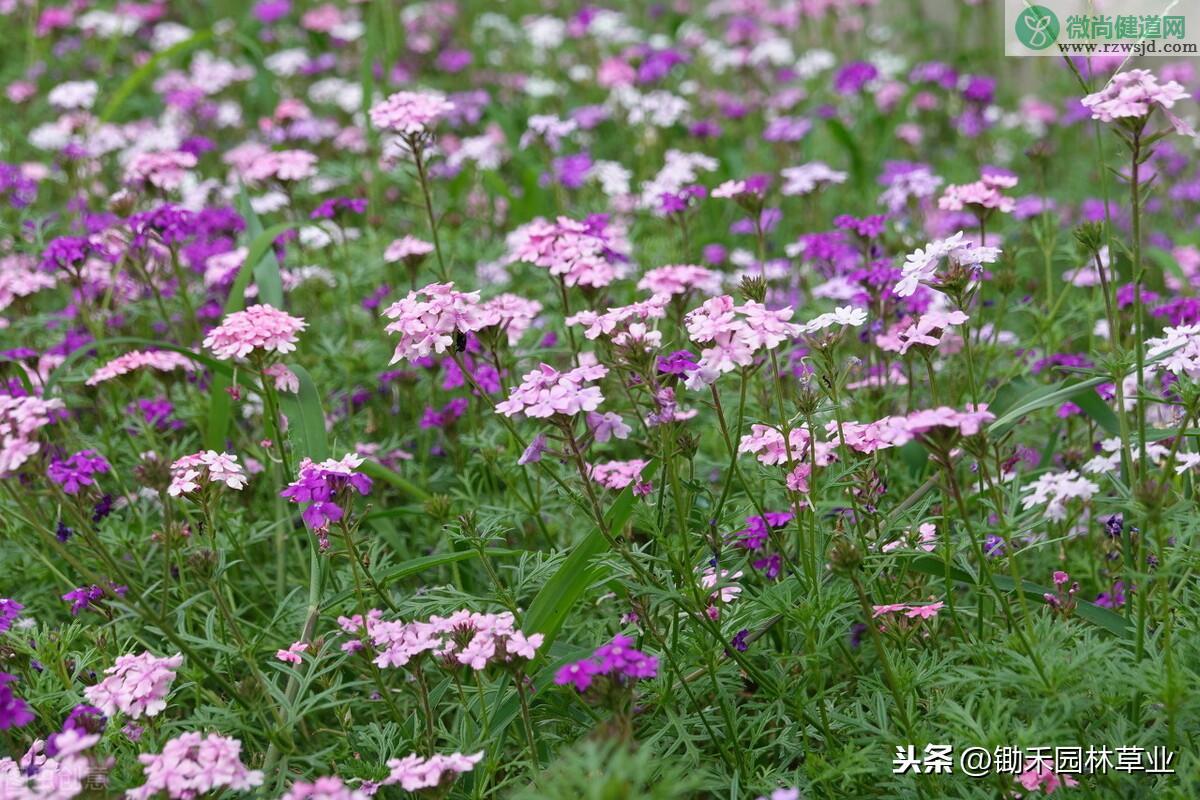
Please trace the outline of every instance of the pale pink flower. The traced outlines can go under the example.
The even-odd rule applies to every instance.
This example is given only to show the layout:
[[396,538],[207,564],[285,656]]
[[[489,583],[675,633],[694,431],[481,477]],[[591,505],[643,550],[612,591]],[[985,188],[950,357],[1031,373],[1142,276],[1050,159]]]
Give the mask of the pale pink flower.
[[117,357],[98,368],[85,382],[90,387],[140,369],[151,369],[164,372],[180,369],[189,372],[197,370],[197,365],[189,356],[173,351],[146,350],[148,351],[132,351]]
[[524,333],[531,327],[543,308],[540,302],[528,299],[512,293],[505,293],[483,303],[483,314],[489,325],[497,325],[505,332],[509,345],[516,345]]
[[69,111],[90,109],[94,105],[98,92],[98,84],[92,80],[64,82],[54,87],[47,95],[47,101],[57,109]]
[[391,95],[386,99],[372,106],[369,113],[372,124],[378,129],[408,136],[416,136],[427,132],[435,122],[454,110],[455,106],[439,92],[423,92],[401,91]]
[[906,354],[911,347],[918,345],[936,347],[945,341],[951,327],[965,323],[969,317],[961,311],[956,310],[950,312],[934,311],[921,315],[916,322],[900,323],[889,328],[887,332],[876,337],[876,345],[885,351]]
[[1025,495],[1022,499],[1022,509],[1027,510],[1044,504],[1044,518],[1054,521],[1064,521],[1067,517],[1067,502],[1077,499],[1085,503],[1101,489],[1097,484],[1081,476],[1074,469],[1064,472],[1043,474],[1025,489]]
[[278,650],[275,655],[276,659],[282,662],[298,665],[302,663],[302,654],[308,650],[310,646],[308,642],[302,641],[298,641],[291,644],[288,648]]
[[19,468],[40,451],[40,444],[33,438],[36,432],[65,414],[65,405],[61,399],[46,400],[34,395],[19,397],[0,393],[0,476],[8,476]]
[[468,756],[458,752],[447,755],[435,754],[425,759],[414,753],[402,759],[391,759],[387,763],[391,773],[383,782],[383,786],[399,784],[405,791],[414,792],[421,789],[437,787],[450,782],[459,774],[470,772],[485,754],[481,751]]
[[370,796],[366,792],[347,785],[339,777],[333,776],[319,777],[311,783],[300,781],[295,782],[280,800],[369,800]]
[[1191,97],[1181,85],[1172,80],[1160,85],[1156,76],[1147,69],[1136,69],[1115,74],[1104,88],[1083,98],[1080,103],[1091,112],[1092,118],[1105,122],[1128,118],[1143,118],[1149,116],[1156,105],[1164,109],[1171,109],[1177,101]]
[[572,416],[580,412],[595,411],[604,400],[600,387],[589,385],[608,374],[608,368],[597,364],[581,366],[566,372],[561,372],[546,364],[541,364],[539,368],[528,373],[524,376],[521,384],[511,389],[508,398],[495,406],[497,411],[509,417],[520,414],[530,418],[544,418],[556,415]]
[[228,488],[239,491],[246,486],[246,476],[235,455],[228,453],[219,453],[213,450],[206,450],[177,459],[171,466],[172,479],[167,491],[169,495],[174,497],[198,491],[204,486],[213,483],[224,483]]
[[588,465],[588,474],[590,478],[606,488],[619,491],[639,479],[648,462],[638,459],[626,461],[612,461]]
[[454,345],[456,336],[477,331],[500,320],[498,313],[488,313],[480,303],[478,291],[466,293],[454,290],[454,283],[434,283],[416,291],[409,292],[406,297],[394,303],[383,312],[384,316],[392,320],[385,328],[386,333],[399,333],[400,337],[390,363],[406,360],[410,361],[447,351]]
[[539,218],[516,229],[507,237],[508,252],[505,258],[506,263],[525,262],[548,270],[552,276],[561,278],[568,287],[579,286],[602,288],[628,273],[630,246],[623,227],[603,215],[593,215],[583,222],[560,216],[554,223]]
[[115,665],[105,670],[106,678],[98,684],[83,689],[88,702],[100,708],[110,718],[119,711],[132,719],[155,716],[166,708],[166,698],[176,677],[176,669],[182,664],[183,658],[181,654],[159,658],[148,652],[118,656]]
[[125,181],[130,184],[140,184],[147,183],[164,191],[173,191],[181,187],[188,174],[198,163],[195,155],[182,151],[168,151],[166,152],[146,152],[135,155],[126,168]]
[[1017,183],[1017,178],[995,173],[985,173],[980,180],[973,183],[947,186],[938,203],[939,208],[943,210],[959,211],[969,207],[985,210],[997,210],[1003,213],[1011,213],[1015,207],[1015,199],[1002,194],[1002,190],[1014,187]]
[[755,354],[762,349],[770,350],[802,333],[802,326],[788,322],[793,312],[789,306],[775,311],[753,300],[737,306],[731,296],[723,295],[711,299],[687,314],[684,321],[692,342],[710,345],[701,352],[700,368],[690,375],[687,382],[688,388],[701,388],[710,384],[720,374],[751,365]]
[[299,390],[299,378],[292,370],[282,363],[277,362],[267,366],[263,370],[263,374],[273,379],[274,386],[278,391],[290,393],[297,393]]
[[711,296],[720,293],[722,285],[722,274],[698,265],[683,264],[662,266],[647,271],[637,285],[638,290],[648,291],[655,295],[671,296],[688,294],[694,292]]
[[844,183],[848,176],[846,172],[834,170],[823,162],[815,161],[803,165],[781,169],[781,174],[784,179],[784,183],[781,189],[781,193],[786,196],[797,196],[809,194],[824,186]]
[[238,740],[214,734],[204,735],[198,732],[187,732],[167,741],[160,754],[140,754],[137,759],[145,766],[145,784],[130,790],[126,794],[127,800],[148,800],[161,792],[174,800],[191,800],[207,793],[225,790],[244,792],[263,784],[263,772],[247,769],[241,760],[241,744]]
[[394,263],[411,259],[420,259],[434,252],[434,246],[430,243],[412,236],[406,236],[400,239],[393,240],[386,249],[384,255],[384,260],[389,263]]
[[996,248],[977,246],[964,239],[964,232],[960,231],[948,238],[934,241],[924,248],[920,248],[908,255],[902,268],[902,278],[893,290],[900,297],[910,297],[921,283],[929,283],[936,277],[939,264],[944,258],[954,265],[977,269],[986,263],[993,263],[999,258],[1000,250]]
[[261,182],[273,179],[280,182],[291,182],[305,180],[316,175],[317,156],[307,151],[294,149],[281,151],[269,151],[262,153],[242,169],[242,179],[251,182]]
[[252,353],[285,355],[294,351],[298,333],[308,327],[304,320],[265,304],[259,304],[228,315],[219,326],[210,331],[204,340],[203,346],[211,350],[217,358],[222,360],[243,359]]

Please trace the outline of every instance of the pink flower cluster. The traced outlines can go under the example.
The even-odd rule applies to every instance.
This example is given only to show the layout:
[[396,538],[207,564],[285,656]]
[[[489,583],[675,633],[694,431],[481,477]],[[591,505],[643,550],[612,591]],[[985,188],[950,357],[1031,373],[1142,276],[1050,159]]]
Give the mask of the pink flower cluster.
[[801,326],[788,322],[794,311],[789,307],[773,311],[760,303],[751,301],[739,306],[730,295],[723,295],[709,300],[686,315],[685,322],[688,333],[693,342],[711,345],[702,351],[698,369],[688,379],[688,388],[699,388],[711,384],[719,374],[752,364],[755,353],[761,349],[772,349],[803,332]]
[[[789,464],[789,451],[793,464],[808,461],[808,450],[812,438],[807,428],[799,427],[791,429],[789,433],[789,447],[785,447],[783,434],[778,430],[769,426],[755,423],[751,425],[751,433],[742,436],[738,449],[738,454],[752,454],[764,466],[785,465]],[[833,459],[834,444],[818,441],[815,445],[815,458],[819,466],[828,465]]]
[[308,326],[304,320],[265,304],[259,304],[228,315],[219,326],[210,331],[202,345],[212,351],[217,358],[222,360],[241,359],[252,353],[274,353],[282,355],[293,352],[298,339],[297,334]]
[[[378,667],[402,667],[426,653],[438,658],[446,665],[459,664],[480,672],[490,663],[510,663],[514,658],[533,659],[545,636],[539,633],[526,635],[515,627],[515,619],[511,611],[494,614],[463,610],[444,618],[434,615],[426,621],[385,621],[379,611],[369,612],[366,624],[366,635],[377,653],[374,662]],[[361,636],[363,623],[361,615],[339,617],[338,624],[348,633]],[[356,650],[362,642],[355,640],[344,645],[343,649]]]
[[447,755],[436,754],[425,758],[414,753],[402,759],[392,759],[387,762],[390,772],[383,785],[398,785],[406,791],[413,792],[421,789],[438,787],[453,780],[460,774],[472,771],[475,765],[482,760],[484,753],[481,751],[468,756],[458,752]]
[[914,322],[900,323],[891,327],[887,332],[876,337],[876,344],[884,351],[906,354],[911,347],[920,345],[935,348],[945,340],[951,326],[961,325],[969,319],[963,311],[955,310],[950,312],[932,311],[922,315]]
[[[53,288],[57,282],[54,276],[37,268],[36,261],[30,257],[23,254],[14,254],[0,258],[0,310],[7,309],[16,299],[28,296],[44,289]],[[0,322],[1,328],[4,322]]]
[[698,265],[685,264],[683,265],[668,265],[648,270],[637,284],[639,290],[648,291],[655,295],[675,296],[696,292],[706,295],[717,295],[722,289],[722,274]]
[[110,717],[119,711],[132,719],[155,716],[166,708],[166,698],[176,675],[176,669],[182,664],[183,658],[181,654],[159,658],[146,651],[139,654],[129,654],[118,657],[114,665],[105,671],[107,677],[98,684],[85,688],[84,693],[88,701],[99,708]]
[[394,263],[411,259],[421,259],[433,252],[435,248],[432,244],[412,236],[406,236],[390,243],[384,252],[384,260],[389,263]]
[[555,223],[540,218],[516,229],[508,237],[507,263],[524,262],[547,269],[553,277],[561,277],[567,286],[604,287],[627,274],[630,246],[622,229],[611,222],[604,215],[595,215],[582,222],[560,216]]
[[590,478],[606,488],[614,490],[620,490],[633,483],[640,480],[641,474],[648,462],[638,459],[626,461],[611,461],[588,466],[588,473]]
[[1124,118],[1143,118],[1149,116],[1155,105],[1170,110],[1176,101],[1190,97],[1181,85],[1172,80],[1160,85],[1156,76],[1147,69],[1135,69],[1115,74],[1103,89],[1082,98],[1081,104],[1091,111],[1093,119],[1108,122]]
[[965,184],[947,186],[937,203],[941,210],[960,211],[966,208],[997,210],[1004,214],[1014,211],[1016,200],[1003,194],[1002,190],[1015,187],[1018,181],[1017,177],[995,173],[983,174],[979,181]]
[[378,129],[397,133],[408,136],[415,136],[426,132],[437,121],[455,109],[455,105],[439,92],[423,92],[401,91],[372,106],[369,113],[372,124]]
[[588,309],[565,319],[567,325],[584,325],[586,339],[596,339],[603,335],[610,336],[614,344],[621,346],[639,346],[648,351],[660,347],[662,339],[661,332],[649,328],[644,321],[665,318],[669,295],[655,295],[649,299],[621,307],[611,307],[601,314]]
[[172,191],[178,189],[183,183],[189,171],[198,164],[195,154],[182,151],[167,151],[165,152],[146,152],[135,155],[126,168],[125,179],[128,184],[148,184],[164,191]]
[[159,754],[148,753],[139,755],[139,760],[145,767],[145,784],[128,791],[126,797],[130,800],[148,800],[161,792],[174,800],[192,800],[208,793],[221,790],[247,791],[263,784],[263,773],[258,770],[248,770],[241,760],[241,741],[216,734],[204,735],[198,732],[186,732],[167,741]]
[[63,401],[58,399],[45,400],[36,396],[15,397],[10,395],[0,395],[0,476],[7,476],[18,469],[40,451],[40,444],[33,438],[37,431],[53,422],[66,412]]
[[455,344],[455,335],[477,331],[498,321],[498,314],[486,314],[480,304],[478,291],[466,293],[455,290],[453,283],[433,283],[417,291],[412,291],[404,298],[394,303],[383,312],[384,316],[393,321],[386,326],[385,331],[401,336],[390,363],[406,360],[412,361],[445,351]]
[[496,404],[495,409],[506,416],[511,417],[521,414],[529,418],[546,418],[555,415],[573,416],[577,413],[595,411],[604,400],[600,387],[587,385],[604,377],[608,372],[607,367],[597,364],[581,366],[566,372],[561,372],[545,363],[524,376],[521,384],[511,389],[508,399]]
[[556,673],[554,680],[556,685],[573,685],[580,693],[589,688],[597,676],[608,676],[611,680],[621,683],[656,677],[658,670],[658,659],[633,647],[634,639],[624,635],[616,635],[612,641],[596,649],[590,658],[563,665]]
[[317,156],[307,151],[306,150],[267,151],[258,155],[243,168],[241,177],[248,182],[261,182],[273,179],[280,182],[293,182],[307,179],[316,175]]
[[365,792],[346,785],[341,778],[335,776],[319,777],[313,782],[296,781],[287,792],[279,800],[369,800],[370,795]]
[[944,605],[943,600],[926,605],[903,603],[880,605],[873,606],[873,617],[877,618],[889,614],[902,613],[904,617],[911,619],[921,619],[925,620],[935,618]]
[[224,483],[228,488],[241,491],[246,485],[246,475],[235,454],[207,450],[178,458],[171,466],[171,482],[167,490],[169,495],[175,497],[200,490],[201,486],[218,482]]
[[806,195],[824,186],[834,184],[841,184],[845,182],[848,176],[846,172],[834,170],[823,162],[816,161],[798,166],[781,169],[781,176],[785,179],[780,193],[786,196],[793,196]]
[[543,308],[541,303],[510,293],[505,293],[485,302],[483,306],[483,314],[489,325],[497,325],[505,332],[510,345],[515,345],[526,331],[531,327]]
[[[995,415],[988,411],[986,404],[975,406],[968,404],[963,412],[946,406],[916,411],[907,415],[885,417],[870,423],[844,422],[841,427],[841,435],[848,447],[862,453],[869,453],[900,446],[936,428],[956,429],[962,436],[971,436],[979,433],[983,426],[995,419]],[[830,422],[825,426],[828,433],[836,442],[838,435],[838,423]]]
[[97,369],[93,373],[86,381],[86,385],[94,386],[140,369],[152,369],[165,372],[177,369],[193,371],[198,367],[194,361],[181,353],[164,350],[135,350],[114,358]]
[[50,737],[53,742],[53,755],[49,754],[46,740],[36,739],[19,762],[7,757],[0,759],[0,800],[70,800],[82,794],[92,778],[104,781],[101,769],[84,753],[100,740],[100,734],[87,732],[80,729],[70,728]]

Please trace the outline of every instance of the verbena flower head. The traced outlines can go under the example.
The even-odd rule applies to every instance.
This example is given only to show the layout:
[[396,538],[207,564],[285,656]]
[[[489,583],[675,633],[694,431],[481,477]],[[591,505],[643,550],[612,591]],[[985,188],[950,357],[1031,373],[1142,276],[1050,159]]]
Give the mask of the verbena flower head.
[[[367,616],[366,635],[376,653],[374,663],[381,668],[403,667],[425,655],[436,657],[444,666],[464,666],[476,671],[482,671],[490,664],[510,664],[533,659],[545,639],[542,633],[527,635],[516,628],[514,616],[509,612],[494,614],[462,610],[448,617],[432,616],[426,621],[385,621],[377,611]],[[338,622],[347,633],[360,635],[363,623],[358,615],[350,618],[339,618]]]
[[427,133],[436,122],[454,110],[455,105],[439,92],[423,92],[401,91],[391,95],[386,99],[372,106],[369,113],[372,124],[377,128],[411,137]]
[[243,359],[252,354],[261,356],[270,354],[285,355],[294,351],[299,332],[308,327],[304,320],[264,304],[259,304],[228,315],[218,327],[209,332],[203,343],[204,347],[212,351],[217,358],[223,360]]
[[[963,412],[946,406],[915,411],[907,415],[885,417],[870,423],[845,422],[840,427],[840,435],[847,447],[862,453],[870,453],[903,445],[914,439],[939,430],[957,435],[970,436],[978,434],[986,424],[994,420],[996,416],[989,411],[985,403],[975,406],[968,404]],[[839,437],[839,426],[835,421],[826,425],[826,432],[832,437]]]
[[604,676],[616,684],[627,684],[638,680],[656,677],[658,670],[658,659],[635,648],[633,638],[618,634],[608,643],[596,649],[591,657],[578,662],[569,663],[559,668],[554,677],[555,685],[571,685],[581,692],[587,690],[597,677]]
[[0,477],[5,477],[16,471],[40,451],[41,444],[34,438],[37,431],[53,422],[66,412],[63,400],[55,399],[46,400],[33,395],[17,397],[0,393]]
[[245,488],[247,479],[244,469],[238,462],[236,454],[206,450],[177,459],[171,466],[171,482],[168,488],[168,495],[177,496],[199,491],[206,485],[223,482],[228,488],[239,491]]
[[1054,521],[1064,521],[1067,517],[1067,503],[1075,499],[1086,502],[1099,491],[1100,487],[1095,483],[1081,476],[1074,469],[1064,472],[1043,474],[1025,489],[1025,495],[1022,499],[1022,506],[1025,510],[1044,505],[1045,509],[1044,514],[1045,518]]
[[390,771],[382,785],[398,785],[406,791],[415,792],[422,789],[446,786],[461,774],[472,771],[475,765],[482,760],[484,753],[481,751],[468,756],[458,752],[447,755],[436,754],[428,757],[422,757],[415,753],[401,759],[391,759],[386,763]]
[[941,210],[960,211],[966,209],[982,212],[999,211],[1003,213],[1011,213],[1015,207],[1016,200],[1003,194],[1003,190],[1013,188],[1018,182],[1016,177],[997,173],[985,173],[980,180],[966,184],[947,186],[937,205]]
[[24,606],[11,598],[0,598],[0,633],[6,632],[12,628],[14,622],[20,614]]
[[953,326],[961,325],[969,319],[963,311],[955,310],[950,312],[935,311],[920,315],[915,322],[901,323],[891,327],[887,332],[876,337],[876,343],[883,351],[905,354],[914,346],[937,347],[943,342]]
[[1138,119],[1148,117],[1156,107],[1172,109],[1177,101],[1191,97],[1181,85],[1172,80],[1161,84],[1151,70],[1135,69],[1115,74],[1104,88],[1083,98],[1080,103],[1091,112],[1092,119],[1108,122],[1124,119]]
[[174,351],[162,350],[135,350],[117,357],[98,368],[86,381],[86,385],[94,386],[140,369],[149,369],[166,372],[178,369],[191,372],[197,369],[196,363],[186,355]]
[[912,296],[920,284],[933,282],[938,275],[938,267],[945,259],[951,266],[978,270],[986,263],[993,263],[999,258],[1000,252],[997,248],[978,246],[964,238],[965,234],[961,231],[946,239],[936,240],[906,256],[901,279],[894,288],[896,295],[906,297]]
[[434,252],[434,245],[430,243],[412,236],[406,236],[390,243],[384,252],[384,260],[390,263],[416,261],[423,260],[425,256]]
[[369,800],[370,795],[346,784],[337,776],[318,777],[314,782],[296,781],[279,800]]
[[800,196],[810,194],[828,185],[841,184],[845,182],[848,176],[846,172],[835,170],[819,160],[798,166],[785,168],[780,171],[784,181],[780,194],[787,196]]
[[625,461],[611,461],[588,466],[588,474],[590,478],[605,487],[614,490],[620,490],[640,479],[641,474],[649,462],[639,459]]
[[229,791],[244,792],[263,784],[263,773],[258,770],[248,770],[241,760],[241,741],[216,734],[202,734],[198,732],[186,732],[167,741],[160,754],[144,753],[137,757],[144,766],[146,783],[127,792],[128,800],[147,800],[161,793],[174,800],[191,800],[211,792]]
[[654,295],[650,300],[636,302],[628,306],[610,308],[602,313],[586,310],[565,319],[565,325],[584,325],[586,339],[596,339],[602,336],[608,337],[618,346],[635,346],[647,351],[655,350],[661,345],[662,333],[648,327],[646,321],[665,318],[669,295]]
[[110,472],[111,467],[105,458],[92,450],[82,450],[65,459],[53,459],[47,469],[47,475],[52,481],[60,486],[65,494],[77,495],[83,487],[95,485],[94,475]]
[[689,294],[693,292],[711,296],[719,293],[722,285],[722,274],[698,265],[684,264],[682,265],[669,265],[648,270],[637,284],[639,290],[648,291],[655,295],[672,296]]
[[26,725],[34,720],[35,716],[25,701],[14,694],[12,684],[17,682],[16,676],[0,671],[0,730],[5,730]]
[[710,345],[702,351],[697,370],[688,378],[689,389],[710,385],[719,375],[752,364],[756,353],[761,349],[771,350],[802,332],[801,326],[788,322],[794,312],[788,307],[774,311],[752,300],[738,306],[730,295],[723,295],[706,301],[701,307],[688,313],[685,318],[685,324],[692,342]]
[[557,415],[570,417],[581,412],[595,411],[605,399],[599,387],[588,385],[608,375],[607,367],[597,364],[582,366],[563,372],[543,363],[539,368],[524,375],[521,385],[512,388],[508,398],[495,406],[497,411],[509,417],[520,415],[531,418],[546,418]]
[[386,331],[400,336],[390,363],[406,360],[411,361],[442,353],[456,345],[456,337],[477,331],[500,320],[497,314],[488,312],[480,303],[479,291],[466,293],[455,290],[453,283],[434,283],[409,294],[386,309],[382,314],[392,321],[385,327]]
[[538,219],[514,230],[508,237],[507,263],[526,262],[548,270],[552,276],[561,278],[568,287],[575,286],[602,288],[627,274],[630,248],[624,229],[605,215],[592,215],[582,222],[561,216],[554,222]]
[[106,597],[121,597],[127,593],[128,587],[109,582],[107,589],[99,585],[80,586],[63,594],[61,599],[70,603],[70,612],[72,616],[77,616],[89,608],[94,606],[99,607]]
[[129,654],[118,657],[115,664],[105,671],[106,678],[96,685],[85,688],[84,694],[88,701],[99,708],[110,718],[119,711],[132,719],[156,716],[166,708],[166,698],[176,677],[176,671],[183,661],[182,654],[158,658],[147,651],[139,654]]
[[316,175],[317,156],[305,150],[286,150],[282,151],[268,151],[253,159],[242,171],[242,177],[247,181],[257,183],[273,180],[283,183],[288,183],[305,180]]
[[314,530],[325,531],[331,523],[341,520],[344,514],[343,504],[352,491],[364,496],[369,493],[372,485],[371,479],[356,470],[363,464],[363,458],[355,454],[347,454],[341,460],[330,459],[317,463],[305,458],[300,465],[297,479],[280,492],[281,496],[297,503],[307,504],[302,513],[303,520]]

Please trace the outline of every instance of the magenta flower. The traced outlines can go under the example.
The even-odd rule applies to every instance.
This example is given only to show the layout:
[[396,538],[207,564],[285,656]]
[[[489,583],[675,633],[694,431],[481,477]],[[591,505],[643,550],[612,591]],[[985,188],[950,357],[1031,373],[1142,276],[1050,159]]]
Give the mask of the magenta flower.
[[10,684],[17,681],[16,676],[0,671],[0,730],[5,730],[26,725],[34,720],[35,716],[29,708],[28,704],[21,698],[15,695]]
[[83,487],[95,485],[94,475],[111,471],[111,465],[101,456],[92,450],[82,450],[65,459],[53,459],[47,469],[47,476],[55,483],[61,486],[64,493],[68,495],[77,495]]

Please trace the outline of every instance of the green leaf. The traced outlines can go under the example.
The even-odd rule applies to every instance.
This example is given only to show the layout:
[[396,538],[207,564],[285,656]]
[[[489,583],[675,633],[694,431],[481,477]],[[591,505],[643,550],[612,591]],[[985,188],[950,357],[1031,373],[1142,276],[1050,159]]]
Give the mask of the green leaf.
[[[522,628],[526,633],[539,632],[545,635],[544,648],[548,648],[560,630],[570,612],[586,591],[600,580],[601,570],[592,564],[594,558],[609,549],[609,542],[597,525],[570,553],[559,568],[535,596],[522,620]],[[615,536],[623,529],[633,512],[634,498],[631,484],[621,492],[605,516],[609,531]],[[652,461],[643,472],[652,475],[655,466]]]
[[147,81],[151,79],[160,65],[208,41],[213,35],[212,30],[204,30],[156,54],[129,76],[117,89],[107,103],[100,117],[101,122],[110,122],[124,103],[131,96]]
[[[381,587],[386,587],[395,582],[421,573],[427,570],[457,562],[473,559],[479,557],[479,552],[475,550],[468,550],[420,557],[409,560],[390,568],[376,572],[372,575]],[[527,551],[509,549],[490,548],[483,551],[489,557],[506,557],[519,555]],[[354,596],[353,590],[346,590],[326,600],[324,604],[325,608],[330,608]]]
[[[259,301],[279,309],[285,307],[279,263],[270,245],[279,234],[299,223],[290,223],[283,227],[275,226],[269,231],[265,231],[250,202],[244,183],[240,188],[238,201],[239,211],[245,220],[247,233],[253,243],[252,250],[248,251],[243,273],[247,267],[251,268],[258,290]],[[236,295],[240,304],[243,300],[244,284],[241,291]],[[235,295],[231,294],[230,301],[234,300]],[[241,272],[237,279],[242,280]]]
[[[1086,621],[1119,638],[1128,639],[1131,634],[1131,626],[1126,618],[1108,609],[1080,599],[1077,603],[1076,613],[1080,619]],[[928,555],[902,556],[908,558],[909,567],[918,572],[937,577],[949,577],[954,580],[974,587],[976,591],[982,591],[985,587],[963,568],[952,565],[948,566],[939,558]],[[1000,590],[1012,593],[1023,591],[1026,597],[1045,603],[1044,596],[1056,594],[1052,589],[1024,580],[1019,590],[1014,580],[1004,575],[993,575],[992,580]]]
[[988,434],[998,436],[1008,432],[1020,419],[1031,413],[1066,401],[1105,382],[1104,377],[1095,377],[1083,381],[1066,385],[1056,384],[1044,387],[1033,393],[1031,397],[992,422],[988,428]]
[[856,184],[862,185],[866,180],[865,160],[862,151],[853,135],[840,120],[830,118],[825,121],[833,137],[842,148],[846,151],[850,161],[851,173]]
[[296,453],[316,461],[322,461],[330,457],[326,429],[326,422],[320,395],[310,375],[304,368],[297,365],[288,365],[299,380],[299,391],[295,393],[279,393],[281,410],[288,420],[288,435]]
[[430,494],[394,471],[374,461],[367,460],[360,466],[359,471],[376,480],[381,480],[419,500],[424,501],[430,499]]

